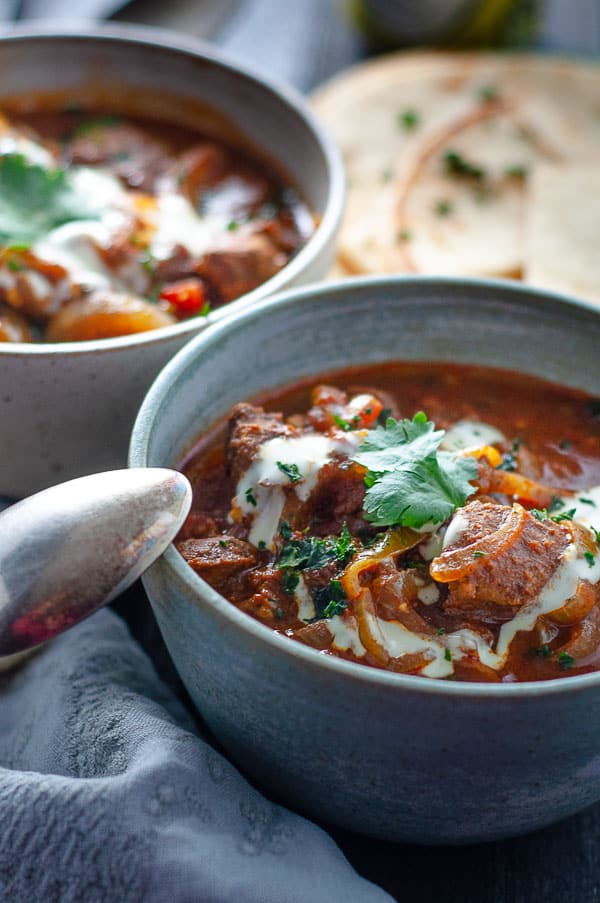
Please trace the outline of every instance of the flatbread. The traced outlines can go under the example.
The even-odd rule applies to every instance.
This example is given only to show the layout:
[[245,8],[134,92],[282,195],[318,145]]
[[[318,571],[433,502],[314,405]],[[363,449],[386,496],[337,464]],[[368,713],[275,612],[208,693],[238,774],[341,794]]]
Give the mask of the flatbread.
[[524,279],[536,286],[570,294],[600,302],[600,168],[580,163],[572,166],[547,165],[537,167],[530,182],[529,191],[528,213],[525,223],[525,264]]
[[[338,257],[344,268],[353,274],[415,272],[521,278],[526,269],[524,232],[529,198],[528,184],[538,166],[600,162],[600,67],[549,57],[489,54],[397,53],[351,69],[316,92],[312,105],[341,147],[348,176],[347,210],[340,234]],[[450,154],[480,175],[453,171],[446,160]]]

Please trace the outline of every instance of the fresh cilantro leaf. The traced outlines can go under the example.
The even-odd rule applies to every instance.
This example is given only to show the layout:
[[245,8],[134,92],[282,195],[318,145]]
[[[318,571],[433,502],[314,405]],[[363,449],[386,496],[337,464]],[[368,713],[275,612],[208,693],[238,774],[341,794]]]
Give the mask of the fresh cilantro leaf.
[[22,154],[5,154],[0,157],[0,243],[5,245],[30,244],[54,228],[74,220],[97,219],[99,213],[90,207],[87,198],[76,190],[67,171],[59,168],[51,169],[29,162]]
[[352,425],[348,421],[337,415],[333,413],[333,419],[335,423],[338,427],[344,431],[349,431],[352,429]]
[[289,523],[285,520],[281,522],[279,531],[281,536],[285,539],[291,539],[292,535],[292,531]]
[[562,521],[572,521],[574,516],[576,513],[576,508],[573,508],[555,515],[552,515],[550,519],[555,523],[559,523]]
[[368,468],[365,480],[367,490],[364,503],[366,519],[377,526],[400,524],[418,529],[428,523],[440,523],[449,517],[457,507],[462,506],[475,489],[470,483],[477,475],[477,463],[472,459],[437,451],[445,432],[436,428],[422,411],[409,420],[396,421],[390,417],[384,428],[379,427],[371,432],[360,446],[354,460]]
[[303,478],[299,471],[297,464],[293,463],[288,464],[280,461],[276,461],[276,465],[281,472],[294,484],[301,481]]
[[453,176],[470,178],[479,180],[485,178],[485,170],[469,161],[461,154],[456,151],[450,150],[444,154],[444,164],[446,173]]
[[583,553],[586,560],[590,568],[594,567],[595,563],[595,557],[592,552],[588,551],[587,551]]
[[257,503],[252,487],[248,487],[245,492],[245,497],[247,502],[256,508]]
[[444,435],[444,431],[435,431],[435,425],[419,412],[410,420],[406,419],[397,421],[389,417],[384,427],[378,426],[375,430],[371,430],[366,438],[360,445],[354,460],[373,472],[378,474],[396,469],[400,459],[413,460],[426,457],[436,452]]
[[535,518],[540,521],[547,520],[549,516],[548,509],[544,508],[545,509],[538,509],[534,508],[529,510],[529,513]]
[[367,521],[379,526],[398,524],[418,529],[428,523],[434,524],[444,522],[476,489],[468,482],[477,476],[477,463],[471,458],[454,458],[450,453],[440,453],[420,460],[404,462],[393,472],[387,472],[377,479],[365,495],[364,507]]

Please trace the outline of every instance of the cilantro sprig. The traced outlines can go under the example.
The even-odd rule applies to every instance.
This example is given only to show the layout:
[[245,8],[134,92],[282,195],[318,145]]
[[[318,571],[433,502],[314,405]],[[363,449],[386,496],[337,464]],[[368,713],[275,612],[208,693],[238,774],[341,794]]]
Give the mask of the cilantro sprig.
[[365,483],[367,487],[364,504],[365,518],[376,526],[401,525],[418,529],[428,523],[435,524],[443,522],[477,490],[469,482],[477,477],[477,464],[472,458],[460,457],[438,450],[445,432],[436,428],[423,412],[418,412],[412,419],[396,420],[389,418],[384,426],[371,431],[359,447],[353,460],[367,468]]
[[98,219],[98,213],[91,208],[86,197],[76,190],[67,171],[60,168],[51,169],[30,162],[21,154],[5,154],[0,157],[0,245],[30,244],[56,227],[75,220]]

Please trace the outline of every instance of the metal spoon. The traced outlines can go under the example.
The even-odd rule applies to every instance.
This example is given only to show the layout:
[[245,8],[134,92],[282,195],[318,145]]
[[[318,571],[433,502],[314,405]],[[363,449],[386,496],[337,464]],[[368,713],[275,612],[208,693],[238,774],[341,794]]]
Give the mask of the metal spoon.
[[108,603],[135,581],[165,550],[179,530],[190,508],[191,488],[186,478],[175,471],[157,468],[138,468],[98,474],[70,481],[48,489],[16,504],[0,514],[0,656],[8,656],[39,644],[66,630]]

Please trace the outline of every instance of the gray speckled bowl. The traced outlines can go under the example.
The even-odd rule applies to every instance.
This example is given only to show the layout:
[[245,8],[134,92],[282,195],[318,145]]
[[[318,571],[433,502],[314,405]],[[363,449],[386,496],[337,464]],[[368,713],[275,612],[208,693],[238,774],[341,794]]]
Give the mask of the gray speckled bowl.
[[[307,814],[361,832],[394,840],[461,843],[504,838],[548,825],[600,799],[600,673],[526,684],[460,684],[384,672],[332,658],[280,636],[236,609],[197,576],[171,546],[143,580],[171,655],[196,705],[233,760],[256,781],[286,803]],[[522,370],[599,393],[600,311],[590,305],[506,283],[402,278],[363,280],[296,291],[266,301],[208,330],[177,355],[155,382],[142,407],[132,436],[131,465],[174,466],[200,433],[237,402],[267,388],[344,365],[393,359],[431,359],[480,363]]]
[[[0,110],[4,98],[31,98],[47,92],[70,102],[93,99],[122,111],[133,103],[136,110],[191,124],[203,122],[202,116],[216,109],[224,119],[214,118],[214,129],[225,128],[233,141],[242,138],[269,155],[289,172],[320,220],[313,237],[283,270],[243,298],[215,311],[207,320],[217,322],[234,310],[252,307],[258,299],[289,286],[311,282],[323,276],[331,263],[344,200],[343,170],[337,149],[320,128],[299,96],[283,85],[275,85],[197,41],[147,28],[94,26],[88,30],[27,25],[0,33]],[[190,337],[205,328],[206,320],[196,319],[166,329],[108,340],[50,345],[0,344],[0,495],[22,496],[69,478],[124,465],[132,423],[146,390],[162,366]]]

